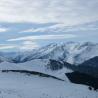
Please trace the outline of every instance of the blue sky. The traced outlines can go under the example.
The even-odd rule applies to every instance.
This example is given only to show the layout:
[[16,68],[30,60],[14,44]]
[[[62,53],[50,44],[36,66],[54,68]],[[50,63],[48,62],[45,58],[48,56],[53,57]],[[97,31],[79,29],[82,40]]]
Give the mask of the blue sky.
[[56,42],[77,41],[81,42],[85,41],[98,42],[98,0],[0,0],[0,51],[4,51],[25,50],[29,50],[41,47],[50,43]]

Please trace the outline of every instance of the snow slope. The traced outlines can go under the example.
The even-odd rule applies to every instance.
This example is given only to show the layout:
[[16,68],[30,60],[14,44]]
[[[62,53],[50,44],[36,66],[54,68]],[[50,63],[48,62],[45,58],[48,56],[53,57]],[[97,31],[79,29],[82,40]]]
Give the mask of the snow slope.
[[54,76],[55,76],[61,79],[68,81],[68,79],[65,75],[65,73],[69,72],[73,72],[72,71],[66,68],[65,67],[59,70],[54,70],[54,71],[46,67],[49,65],[47,65],[49,62],[49,60],[45,59],[41,60],[43,59],[34,59],[36,60],[29,61],[22,63],[16,63],[4,62],[0,63],[0,70],[24,70],[33,71],[40,72]]
[[98,92],[94,91],[90,91],[87,86],[73,84],[71,83],[67,83],[67,82],[54,79],[50,78],[42,77],[31,75],[29,76],[25,74],[15,73],[11,72],[7,73],[4,73],[0,72],[0,98],[98,98]]

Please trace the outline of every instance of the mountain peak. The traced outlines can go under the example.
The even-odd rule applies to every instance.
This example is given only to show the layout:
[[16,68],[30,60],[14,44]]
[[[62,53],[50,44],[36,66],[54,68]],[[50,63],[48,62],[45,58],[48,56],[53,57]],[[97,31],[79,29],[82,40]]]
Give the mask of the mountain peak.
[[81,42],[83,43],[75,42],[62,42],[64,43],[60,42],[62,43],[52,43],[39,49],[32,51],[26,52],[28,51],[24,52],[8,53],[0,53],[1,60],[3,57],[3,61],[7,61],[6,60],[11,62],[15,62],[19,63],[20,62],[24,62],[29,61],[35,59],[50,59],[62,61],[65,61],[72,64],[78,64],[82,63],[87,60],[96,56],[98,56],[98,45],[97,43],[87,42]]

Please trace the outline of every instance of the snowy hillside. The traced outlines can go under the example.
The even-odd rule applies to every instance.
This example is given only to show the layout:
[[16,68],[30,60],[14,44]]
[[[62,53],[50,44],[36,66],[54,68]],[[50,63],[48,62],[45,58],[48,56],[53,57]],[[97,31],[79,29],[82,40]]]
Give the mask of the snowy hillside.
[[94,91],[90,91],[87,86],[73,84],[71,83],[67,83],[67,82],[54,79],[51,78],[41,77],[33,75],[29,75],[29,76],[25,74],[15,73],[11,72],[7,73],[4,73],[0,72],[0,98],[98,98],[98,92]]
[[[33,71],[40,72],[54,76],[55,76],[61,79],[68,81],[67,76],[66,78],[65,73],[71,72],[73,71],[64,67],[60,68],[62,69],[57,69],[53,70],[48,66],[50,66],[52,65],[49,65],[50,63],[50,61],[46,59],[41,60],[43,59],[37,59],[35,60],[34,60],[22,63],[16,63],[4,62],[0,63],[0,70],[24,70]],[[53,64],[52,67],[53,66],[54,66]],[[62,64],[61,66],[63,66]]]

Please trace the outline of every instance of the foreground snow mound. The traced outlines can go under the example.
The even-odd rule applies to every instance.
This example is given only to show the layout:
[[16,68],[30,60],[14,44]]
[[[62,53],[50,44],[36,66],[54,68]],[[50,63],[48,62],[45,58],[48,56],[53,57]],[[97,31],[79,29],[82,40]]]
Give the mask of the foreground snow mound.
[[25,74],[19,73],[15,73],[11,72],[5,73],[0,72],[0,98],[98,98],[98,92],[92,91],[89,90],[87,86],[71,84],[72,83],[66,83],[68,82],[58,80],[51,78],[41,77],[33,75],[29,75],[29,76]]

